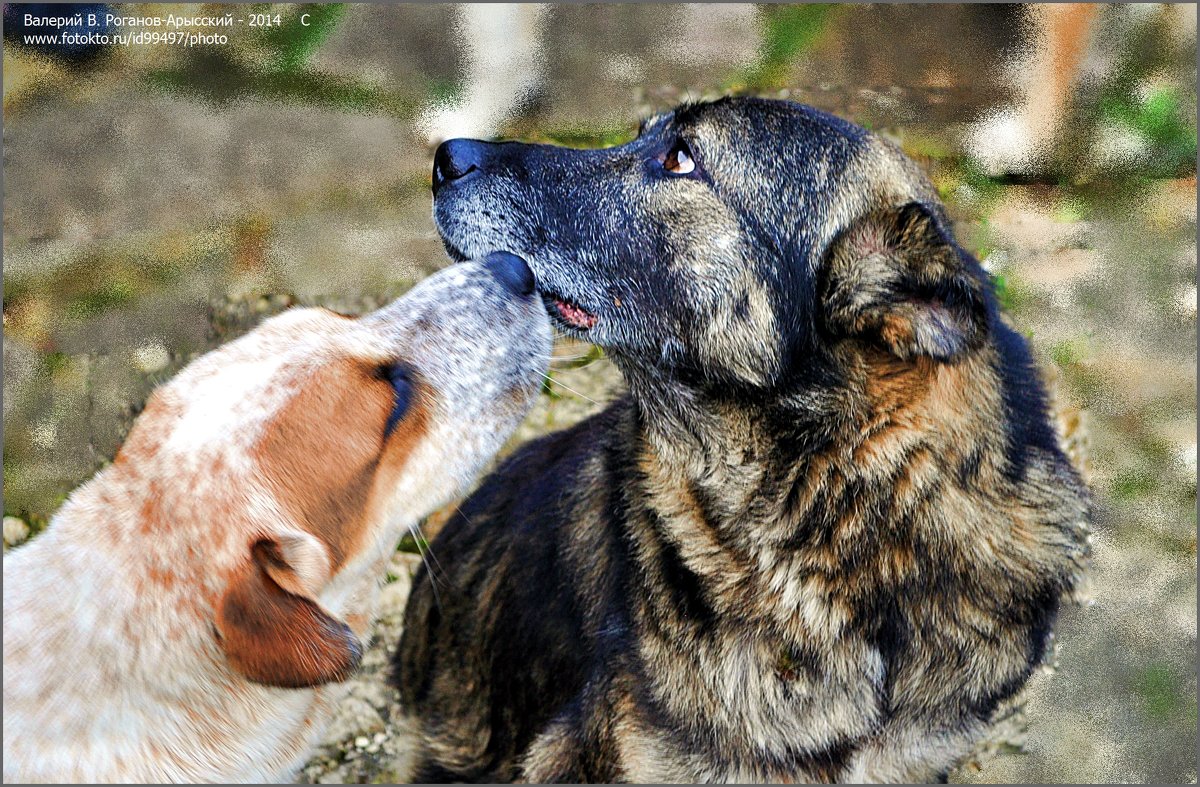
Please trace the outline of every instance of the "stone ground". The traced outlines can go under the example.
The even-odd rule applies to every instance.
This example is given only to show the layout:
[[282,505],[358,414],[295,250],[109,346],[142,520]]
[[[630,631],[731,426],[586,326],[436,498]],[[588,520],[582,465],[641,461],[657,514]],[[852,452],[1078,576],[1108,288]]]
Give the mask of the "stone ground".
[[[629,137],[641,116],[680,101],[742,87],[803,100],[868,125],[896,140],[928,170],[948,202],[960,240],[990,266],[1016,325],[1030,336],[1076,438],[1084,440],[1096,502],[1093,604],[1065,609],[1058,632],[1055,672],[1035,677],[1018,713],[954,780],[977,782],[1194,781],[1196,587],[1195,170],[1087,177],[1069,170],[1031,185],[983,178],[961,154],[964,125],[1008,95],[993,55],[1014,43],[1000,8],[857,6],[832,12],[783,12],[733,8],[589,6],[554,9],[545,25],[544,87],[526,109],[500,129],[507,136],[598,145]],[[109,461],[150,390],[196,356],[293,304],[319,304],[350,313],[374,309],[447,262],[429,217],[429,137],[418,127],[422,109],[453,92],[466,55],[454,36],[455,12],[445,6],[354,7],[311,57],[310,68],[338,79],[315,84],[245,78],[250,90],[232,90],[246,72],[186,50],[127,50],[80,71],[4,48],[4,536],[6,549],[37,535],[69,491]],[[391,697],[378,674],[395,642],[415,556],[399,552],[362,673],[307,775],[310,780],[385,781],[405,769]],[[614,367],[582,345],[561,343],[548,389],[509,446],[593,413],[621,387]],[[1194,41],[1182,72],[1155,60],[1156,80],[1184,73],[1183,117],[1195,117]],[[263,42],[255,38],[231,49],[251,65],[264,63]],[[962,46],[930,46],[929,29]]]

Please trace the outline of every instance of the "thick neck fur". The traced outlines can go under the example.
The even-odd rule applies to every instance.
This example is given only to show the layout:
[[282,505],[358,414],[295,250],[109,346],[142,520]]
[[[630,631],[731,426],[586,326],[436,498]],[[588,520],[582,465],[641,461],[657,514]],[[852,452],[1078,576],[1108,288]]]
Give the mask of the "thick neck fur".
[[[900,361],[872,348],[854,346],[837,358],[847,386],[839,391],[798,391],[782,409],[704,397],[692,390],[646,391],[644,377],[629,380],[635,411],[629,425],[637,432],[628,470],[644,493],[633,497],[626,521],[637,567],[632,580],[645,586],[632,613],[642,660],[652,664],[661,710],[681,720],[692,718],[682,698],[711,697],[709,727],[692,733],[731,742],[727,755],[748,762],[791,762],[793,758],[869,734],[892,711],[890,696],[915,666],[903,643],[931,629],[939,599],[916,603],[904,621],[893,620],[889,599],[938,587],[941,594],[974,596],[985,586],[998,594],[977,603],[997,606],[987,618],[1016,626],[1041,624],[1015,619],[1008,599],[1026,599],[1045,583],[1044,542],[1068,538],[1058,517],[1022,507],[1021,495],[1004,476],[1004,435],[994,426],[1001,422],[993,361],[987,349],[953,364]],[[976,643],[976,632],[947,622],[936,627],[938,642],[924,642],[924,652],[943,652],[946,647],[994,647],[995,683],[1015,680],[1029,668],[1028,639],[1017,636],[994,646]],[[918,715],[951,698],[925,695],[901,711]],[[754,729],[763,749],[740,749],[744,729]],[[747,695],[771,700],[749,703]]]
[[[997,390],[990,361],[985,352],[951,365],[928,360],[900,361],[874,349],[856,346],[831,361],[839,364],[846,384],[838,390],[801,390],[754,397],[729,397],[665,382],[652,374],[626,374],[637,411],[642,446],[638,459],[648,487],[667,504],[672,488],[685,487],[695,512],[726,549],[752,551],[769,547],[805,552],[804,533],[834,525],[813,502],[819,496],[829,509],[837,503],[823,486],[846,488],[858,483],[902,494],[939,474],[959,470],[966,474],[1001,474],[1004,436],[995,432],[995,413],[1002,405],[997,394],[989,398],[980,392]],[[897,470],[915,463],[928,467],[929,478],[896,476]],[[862,520],[885,519],[887,511],[859,510],[855,515]],[[972,456],[959,456],[965,445],[973,448]],[[689,517],[666,517],[674,522]]]

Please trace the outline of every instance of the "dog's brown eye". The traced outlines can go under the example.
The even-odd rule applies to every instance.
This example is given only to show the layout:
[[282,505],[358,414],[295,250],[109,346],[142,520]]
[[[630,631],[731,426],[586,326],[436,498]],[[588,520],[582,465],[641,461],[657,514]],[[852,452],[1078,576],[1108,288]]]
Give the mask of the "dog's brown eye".
[[684,175],[693,172],[696,165],[690,150],[684,141],[680,140],[670,150],[663,161],[663,165],[666,170],[674,174]]

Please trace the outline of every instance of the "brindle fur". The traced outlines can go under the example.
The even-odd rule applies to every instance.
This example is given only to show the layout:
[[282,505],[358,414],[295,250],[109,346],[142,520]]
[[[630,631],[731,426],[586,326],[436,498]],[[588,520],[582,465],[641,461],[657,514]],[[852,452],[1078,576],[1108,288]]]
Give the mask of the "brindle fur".
[[[1056,443],[1039,378],[1024,340],[1003,322],[988,277],[951,236],[943,210],[924,176],[894,148],[856,126],[799,105],[748,99],[687,106],[650,122],[636,141],[604,152],[477,142],[457,149],[477,170],[440,188],[434,209],[448,248],[455,257],[509,248],[529,260],[554,316],[553,298],[567,298],[598,316],[585,337],[605,347],[624,372],[631,391],[594,418],[521,447],[464,502],[432,545],[440,570],[417,576],[395,665],[395,681],[420,733],[417,781],[904,781],[940,779],[972,747],[999,703],[1020,688],[1042,656],[1062,594],[1073,587],[1087,560],[1087,490]],[[681,136],[692,148],[698,171],[681,179],[655,166]]]

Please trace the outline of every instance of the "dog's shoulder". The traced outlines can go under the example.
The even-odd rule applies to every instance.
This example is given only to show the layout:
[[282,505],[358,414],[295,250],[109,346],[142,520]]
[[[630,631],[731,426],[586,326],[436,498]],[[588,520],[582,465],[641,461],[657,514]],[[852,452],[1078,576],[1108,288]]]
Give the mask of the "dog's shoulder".
[[602,482],[606,466],[612,461],[612,453],[624,444],[624,426],[629,422],[631,406],[628,400],[620,399],[602,411],[570,427],[534,439],[521,446],[503,461],[457,509],[437,538],[442,549],[460,553],[499,541],[509,542],[523,536],[544,540],[556,537],[564,515],[574,513],[571,509],[579,504],[580,494]]
[[[421,718],[425,742],[435,742],[442,763],[453,765],[459,778],[514,778],[517,758],[554,713],[571,700],[586,682],[593,649],[584,644],[596,627],[592,617],[597,594],[613,596],[621,572],[608,570],[618,536],[609,525],[606,474],[630,416],[630,403],[620,399],[600,413],[573,426],[534,440],[517,449],[460,505],[430,546],[431,554],[414,579],[401,642],[393,661],[393,677],[406,711]],[[460,664],[480,664],[470,692],[441,690],[460,678]]]

